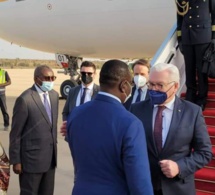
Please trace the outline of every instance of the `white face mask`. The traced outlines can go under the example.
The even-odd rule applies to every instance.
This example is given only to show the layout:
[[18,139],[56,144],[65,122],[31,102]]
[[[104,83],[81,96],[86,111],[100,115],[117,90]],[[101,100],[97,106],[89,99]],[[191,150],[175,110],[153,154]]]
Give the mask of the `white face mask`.
[[144,76],[140,75],[135,75],[134,78],[134,82],[137,88],[139,88],[143,87],[146,83],[146,78]]

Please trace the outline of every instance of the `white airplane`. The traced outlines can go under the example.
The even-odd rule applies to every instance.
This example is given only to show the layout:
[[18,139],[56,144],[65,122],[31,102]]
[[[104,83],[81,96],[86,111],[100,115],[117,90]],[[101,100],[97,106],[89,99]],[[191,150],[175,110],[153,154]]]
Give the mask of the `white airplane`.
[[145,57],[152,57],[155,53],[167,35],[176,20],[176,7],[173,0],[0,0],[0,38],[21,46],[52,53],[62,54],[64,55],[57,55],[58,61],[65,62],[64,58],[66,53],[67,61],[72,63],[83,57],[88,58],[120,58],[133,59]]

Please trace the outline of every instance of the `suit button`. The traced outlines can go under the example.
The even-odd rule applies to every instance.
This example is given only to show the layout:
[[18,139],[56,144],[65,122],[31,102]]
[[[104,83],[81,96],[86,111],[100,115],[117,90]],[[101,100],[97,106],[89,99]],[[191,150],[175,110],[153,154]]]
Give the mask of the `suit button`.
[[197,10],[199,7],[200,6],[196,6]]
[[198,18],[201,16],[197,15]]
[[190,20],[192,17],[193,16],[189,16]]
[[192,9],[192,7],[189,7],[189,9]]
[[199,25],[196,26],[199,27]]
[[189,25],[189,28],[192,28],[192,25]]

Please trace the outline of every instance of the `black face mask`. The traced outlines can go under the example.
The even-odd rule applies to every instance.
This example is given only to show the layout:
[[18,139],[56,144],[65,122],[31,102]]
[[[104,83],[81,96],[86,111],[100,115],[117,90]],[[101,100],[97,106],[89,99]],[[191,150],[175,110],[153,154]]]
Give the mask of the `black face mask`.
[[90,76],[86,75],[82,75],[81,78],[81,79],[84,84],[88,84],[92,82],[93,80],[94,79]]

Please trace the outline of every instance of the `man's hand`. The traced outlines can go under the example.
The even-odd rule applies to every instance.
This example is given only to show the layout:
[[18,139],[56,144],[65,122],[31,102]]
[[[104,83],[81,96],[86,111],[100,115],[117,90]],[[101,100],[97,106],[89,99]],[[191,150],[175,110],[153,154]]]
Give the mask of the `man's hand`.
[[177,163],[171,160],[164,160],[160,161],[160,163],[161,169],[164,175],[168,178],[174,178],[179,172],[179,168]]
[[67,121],[63,121],[63,123],[60,129],[60,131],[61,135],[65,137],[67,135],[67,131],[66,127],[67,125]]
[[22,172],[22,167],[20,163],[16,164],[13,165],[13,170],[15,174],[21,174]]

